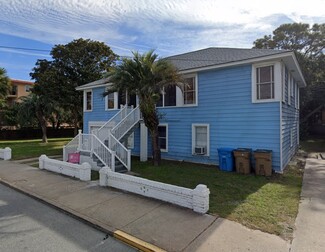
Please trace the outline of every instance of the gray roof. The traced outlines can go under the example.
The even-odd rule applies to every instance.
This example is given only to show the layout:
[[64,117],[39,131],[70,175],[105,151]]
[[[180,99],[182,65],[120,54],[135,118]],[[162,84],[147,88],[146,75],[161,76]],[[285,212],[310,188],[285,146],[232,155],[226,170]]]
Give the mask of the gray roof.
[[181,71],[194,69],[213,66],[235,62],[263,57],[280,54],[290,52],[286,50],[260,49],[251,49],[229,48],[220,48],[212,47],[209,48],[182,54],[168,57],[164,58],[170,61]]
[[76,90],[82,90],[94,87],[95,86],[101,86],[109,84],[109,78],[104,78],[102,79],[101,79],[94,81],[93,82],[82,85],[76,88]]

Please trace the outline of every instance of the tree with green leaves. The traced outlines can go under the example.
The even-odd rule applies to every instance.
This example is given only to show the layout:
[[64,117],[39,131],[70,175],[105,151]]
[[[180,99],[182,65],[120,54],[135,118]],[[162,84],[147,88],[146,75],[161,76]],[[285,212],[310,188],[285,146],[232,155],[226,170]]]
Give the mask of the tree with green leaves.
[[18,114],[18,121],[21,126],[35,126],[36,117],[41,127],[42,133],[42,142],[47,143],[47,124],[52,113],[53,107],[51,103],[47,100],[45,96],[39,96],[33,93],[32,93],[27,96],[21,98],[22,101],[19,105]]
[[304,88],[301,93],[300,105],[300,116],[303,118],[316,108],[325,103],[324,96],[325,98],[325,58],[324,54],[325,50],[325,23],[321,24],[315,24],[312,26],[302,23],[290,23],[281,25],[273,31],[273,35],[267,35],[254,41],[254,48],[277,49],[294,50],[298,60],[302,69],[307,84],[307,88]]
[[6,101],[5,100],[7,96],[9,91],[10,91],[10,81],[9,77],[8,77],[5,69],[4,68],[0,68],[0,109],[4,107]]
[[162,59],[158,59],[158,55],[153,52],[155,51],[150,51],[141,55],[137,52],[134,52],[132,58],[124,58],[121,63],[111,70],[110,75],[109,73],[110,81],[113,83],[104,94],[104,96],[114,92],[128,93],[129,95],[136,94],[139,98],[139,107],[143,117],[144,122],[150,133],[152,141],[152,150],[153,162],[155,166],[159,166],[161,159],[161,154],[158,139],[159,135],[158,134],[159,116],[156,105],[164,88],[168,88],[170,86],[180,86],[182,89],[182,79],[177,70],[170,62]]
[[83,94],[75,90],[76,87],[102,78],[105,73],[107,73],[116,60],[116,56],[109,46],[101,42],[81,38],[64,45],[55,45],[51,51],[52,60],[38,60],[30,76],[35,80],[35,85],[32,92],[39,96],[46,97],[45,100],[49,101],[57,107],[61,107],[71,115],[71,120],[75,126],[75,134],[82,121],[82,100]]

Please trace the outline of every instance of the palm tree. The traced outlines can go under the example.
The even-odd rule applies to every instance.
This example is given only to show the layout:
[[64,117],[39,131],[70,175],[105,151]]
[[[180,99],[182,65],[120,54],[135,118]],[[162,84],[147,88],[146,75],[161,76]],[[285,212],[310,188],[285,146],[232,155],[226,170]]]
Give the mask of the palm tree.
[[9,91],[10,91],[10,79],[8,77],[5,69],[0,67],[0,108],[4,105],[6,96],[7,96]]
[[177,70],[170,62],[162,59],[158,59],[158,55],[152,50],[141,55],[137,52],[133,52],[133,58],[124,58],[120,64],[113,68],[109,74],[110,80],[113,84],[109,88],[104,94],[104,96],[114,92],[128,93],[129,95],[136,94],[139,98],[139,107],[143,117],[144,122],[150,133],[152,141],[152,150],[153,162],[155,166],[159,166],[161,159],[161,154],[158,140],[158,136],[159,115],[156,109],[156,105],[163,89],[169,86],[178,86],[182,88],[182,79]]

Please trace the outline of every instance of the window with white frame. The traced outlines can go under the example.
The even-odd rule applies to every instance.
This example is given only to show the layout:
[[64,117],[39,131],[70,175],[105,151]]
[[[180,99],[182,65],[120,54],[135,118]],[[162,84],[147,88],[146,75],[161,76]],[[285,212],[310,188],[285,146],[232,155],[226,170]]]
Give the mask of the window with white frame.
[[295,87],[295,81],[292,75],[291,77],[291,82],[290,95],[290,99],[292,104],[294,105],[295,101],[294,99]]
[[292,78],[291,74],[288,74],[288,105],[291,105],[291,98],[292,84],[293,79]]
[[115,93],[111,93],[109,94],[105,97],[106,109],[106,110],[111,109],[115,109],[116,105],[115,104]]
[[184,105],[192,105],[196,104],[196,96],[197,92],[196,83],[196,76],[191,76],[184,79],[186,84],[184,87]]
[[30,92],[31,90],[31,85],[25,85],[25,92]]
[[87,111],[91,111],[92,109],[92,91],[85,91],[84,107],[84,110]]
[[295,107],[297,110],[298,106],[298,86],[295,82]]
[[204,155],[209,156],[209,125],[207,124],[192,124],[192,154],[197,155]]
[[282,79],[281,77],[282,89],[282,102],[285,103],[286,97],[285,98],[286,90],[286,70],[284,65],[282,65],[281,70]]
[[293,147],[293,135],[294,137],[293,133],[293,129],[290,129],[290,147]]
[[268,66],[256,67],[256,99],[259,100],[263,100],[274,99],[274,68],[273,64]]
[[158,127],[158,143],[161,151],[164,152],[168,152],[168,125],[166,124],[160,124]]
[[127,142],[127,148],[132,149],[134,148],[134,132],[128,137]]

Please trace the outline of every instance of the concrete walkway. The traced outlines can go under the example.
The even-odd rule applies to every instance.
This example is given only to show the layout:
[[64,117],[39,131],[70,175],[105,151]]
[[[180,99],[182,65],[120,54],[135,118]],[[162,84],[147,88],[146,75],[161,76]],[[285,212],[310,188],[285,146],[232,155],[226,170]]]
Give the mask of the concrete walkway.
[[325,160],[323,160],[312,158],[307,158],[306,163],[305,170],[303,179],[303,183],[298,215],[296,221],[296,232],[295,230],[291,250],[293,252],[321,252],[325,251]]
[[84,182],[22,164],[8,161],[0,161],[0,181],[5,184],[57,207],[101,228],[112,234],[122,231],[130,235],[168,251],[264,251],[289,251],[289,243],[276,236],[249,229],[237,223],[213,216],[196,214],[191,210],[143,197],[108,188],[99,187],[97,183],[91,182]]

